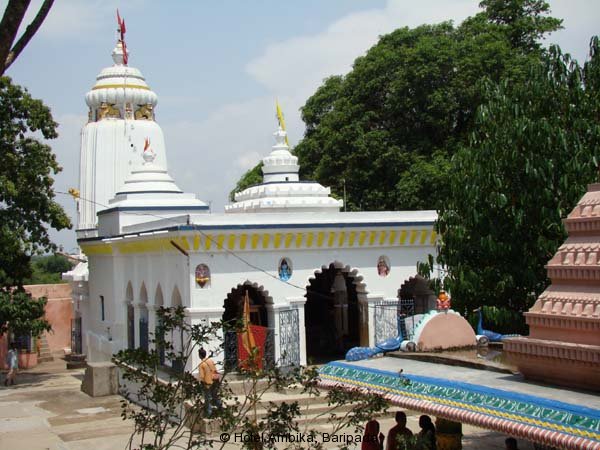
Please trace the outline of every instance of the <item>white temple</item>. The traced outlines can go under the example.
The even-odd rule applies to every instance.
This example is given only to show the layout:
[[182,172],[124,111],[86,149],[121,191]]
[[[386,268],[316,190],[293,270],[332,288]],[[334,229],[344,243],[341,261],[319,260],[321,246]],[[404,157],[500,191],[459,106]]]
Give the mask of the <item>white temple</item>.
[[[114,65],[101,71],[86,98],[90,117],[82,132],[77,240],[88,261],[63,276],[73,284],[75,318],[82,340],[76,344],[90,361],[109,360],[116,351],[129,347],[148,347],[148,340],[156,325],[156,307],[183,305],[192,324],[240,317],[243,294],[250,294],[252,323],[268,328],[269,359],[280,365],[290,365],[337,358],[354,345],[369,346],[398,332],[388,324],[395,323],[400,287],[416,273],[416,264],[435,252],[436,236],[433,227],[435,211],[389,212],[339,212],[343,202],[330,197],[330,190],[315,182],[298,180],[298,159],[291,154],[285,140],[286,132],[280,127],[275,133],[276,144],[263,160],[264,183],[239,192],[224,213],[209,213],[207,205],[192,194],[183,193],[168,174],[165,141],[154,114],[158,96],[150,89],[140,71],[125,64],[121,41],[113,52]],[[215,359],[236,362],[235,342],[225,335],[225,352]]]

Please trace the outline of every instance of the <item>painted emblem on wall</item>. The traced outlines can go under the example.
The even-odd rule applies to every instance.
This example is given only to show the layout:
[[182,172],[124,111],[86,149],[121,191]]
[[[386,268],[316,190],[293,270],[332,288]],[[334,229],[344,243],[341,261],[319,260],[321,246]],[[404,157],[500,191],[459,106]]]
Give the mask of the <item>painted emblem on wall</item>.
[[286,258],[282,258],[280,261],[278,271],[279,278],[283,281],[286,281],[290,279],[292,275],[292,271],[291,262]]
[[386,277],[389,273],[391,269],[390,262],[388,257],[384,255],[383,255],[378,258],[377,265],[377,271],[380,277]]
[[205,288],[210,287],[210,271],[209,267],[205,264],[200,264],[196,267],[195,274],[195,278],[197,287],[201,288]]

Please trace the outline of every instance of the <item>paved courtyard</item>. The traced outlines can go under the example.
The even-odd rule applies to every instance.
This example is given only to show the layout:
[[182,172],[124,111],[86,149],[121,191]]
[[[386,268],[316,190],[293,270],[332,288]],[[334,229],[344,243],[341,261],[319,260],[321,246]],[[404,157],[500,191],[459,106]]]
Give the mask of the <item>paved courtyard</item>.
[[[126,447],[133,427],[131,421],[123,421],[120,416],[120,407],[121,397],[115,396],[92,398],[81,392],[80,387],[83,370],[66,371],[64,361],[55,360],[20,374],[17,385],[9,387],[0,386],[0,449],[13,450],[87,450],[122,449]],[[505,436],[501,434],[467,426],[463,428],[463,449],[503,449]],[[408,425],[414,432],[418,430],[418,413],[409,413]],[[391,413],[389,418],[379,420],[385,433],[392,425]],[[529,450],[534,447],[521,441],[519,448]],[[239,448],[239,445],[227,444],[225,450]]]

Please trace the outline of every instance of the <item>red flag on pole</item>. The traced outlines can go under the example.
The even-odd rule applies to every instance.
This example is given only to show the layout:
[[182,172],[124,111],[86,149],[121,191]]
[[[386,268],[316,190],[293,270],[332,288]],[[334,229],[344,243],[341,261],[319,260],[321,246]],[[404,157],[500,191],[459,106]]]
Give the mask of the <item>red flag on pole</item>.
[[120,38],[119,41],[122,45],[123,53],[123,62],[126,66],[128,63],[128,55],[125,40],[126,27],[124,19],[122,19],[119,13],[119,11],[117,8],[117,12],[118,30],[120,34]]

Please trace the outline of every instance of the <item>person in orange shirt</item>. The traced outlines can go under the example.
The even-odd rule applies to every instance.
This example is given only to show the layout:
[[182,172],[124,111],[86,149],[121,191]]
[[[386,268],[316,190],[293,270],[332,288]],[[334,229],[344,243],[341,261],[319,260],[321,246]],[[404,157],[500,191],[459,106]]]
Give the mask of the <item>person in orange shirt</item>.
[[203,384],[205,399],[205,410],[207,418],[212,416],[213,406],[219,408],[223,407],[221,401],[218,397],[218,392],[219,374],[215,365],[211,358],[207,356],[206,350],[204,348],[200,348],[198,353],[201,360],[198,369],[198,380]]

